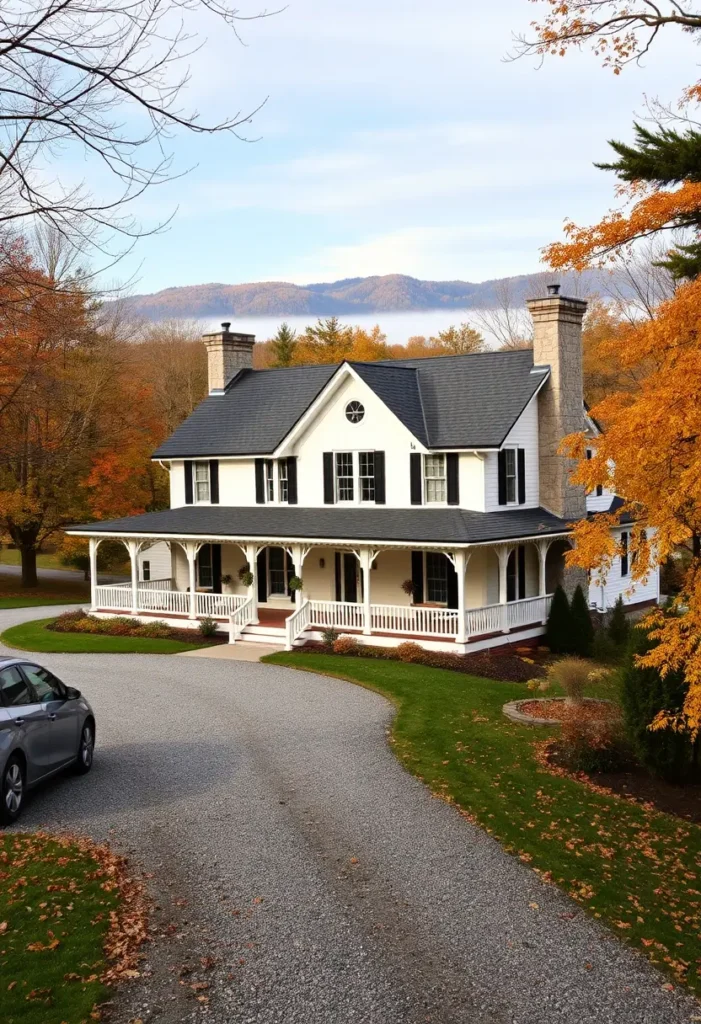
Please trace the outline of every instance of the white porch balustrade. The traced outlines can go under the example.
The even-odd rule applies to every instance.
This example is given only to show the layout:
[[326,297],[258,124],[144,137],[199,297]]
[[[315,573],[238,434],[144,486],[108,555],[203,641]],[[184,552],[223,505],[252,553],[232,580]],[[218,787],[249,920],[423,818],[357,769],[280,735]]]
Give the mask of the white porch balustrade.
[[459,619],[457,610],[434,607],[390,605],[373,605],[371,607],[371,628],[372,632],[406,634],[439,637],[454,637],[457,633]]
[[[159,590],[140,583],[137,592],[137,612],[159,612],[187,617],[190,612],[190,594],[185,591],[178,591],[167,589]],[[195,592],[196,617],[208,617],[226,619],[242,605],[248,601],[246,595],[230,595]],[[96,586],[95,591],[95,608],[107,611],[132,611],[132,590],[130,584],[116,584],[108,586]],[[148,581],[154,583],[161,581]]]

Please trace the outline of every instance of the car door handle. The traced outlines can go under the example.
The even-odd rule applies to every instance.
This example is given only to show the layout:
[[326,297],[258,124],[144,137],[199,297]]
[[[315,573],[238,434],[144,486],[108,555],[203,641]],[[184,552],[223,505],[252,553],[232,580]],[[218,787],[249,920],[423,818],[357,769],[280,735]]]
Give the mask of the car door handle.
[[23,717],[18,717],[14,719],[15,725],[20,726],[24,724],[25,720]]
[[57,717],[56,713],[49,712],[47,716],[50,721],[55,721]]

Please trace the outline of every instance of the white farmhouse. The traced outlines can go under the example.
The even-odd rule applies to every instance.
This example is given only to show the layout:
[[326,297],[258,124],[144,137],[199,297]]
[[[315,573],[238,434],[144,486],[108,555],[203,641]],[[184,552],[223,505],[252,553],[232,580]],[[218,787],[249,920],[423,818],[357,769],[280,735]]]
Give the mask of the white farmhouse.
[[[231,332],[227,322],[220,333],[207,336],[210,394],[153,456],[170,470],[171,509],[71,528],[69,534],[89,537],[93,571],[92,610],[98,614],[127,614],[195,626],[203,615],[215,618],[232,637],[298,645],[327,628],[357,635],[363,643],[390,645],[410,637],[431,648],[463,652],[520,641],[542,634],[554,586],[588,586],[591,605],[605,611],[620,593],[629,606],[658,600],[658,574],[633,587],[627,556],[617,559],[607,579],[591,578],[564,565],[573,523],[589,514],[610,510],[618,500],[610,491],[589,495],[569,481],[571,465],[557,450],[564,435],[585,429],[593,439],[598,431],[583,404],[581,330],[586,302],[561,296],[554,284],[546,297],[528,302],[534,325],[534,350],[264,370],[252,370],[253,336]],[[96,586],[96,549],[103,538],[123,539],[131,558],[132,582],[121,586]]]

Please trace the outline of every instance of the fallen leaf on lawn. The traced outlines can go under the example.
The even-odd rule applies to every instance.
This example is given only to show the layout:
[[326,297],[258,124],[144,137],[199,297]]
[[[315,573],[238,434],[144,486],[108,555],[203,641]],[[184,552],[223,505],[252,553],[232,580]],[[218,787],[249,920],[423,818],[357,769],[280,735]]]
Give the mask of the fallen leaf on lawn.
[[4,922],[0,922],[0,934],[4,933],[6,931],[8,927],[8,922],[6,921],[2,921]]
[[529,902],[529,907],[534,910],[536,910],[540,909],[538,903],[536,902]]

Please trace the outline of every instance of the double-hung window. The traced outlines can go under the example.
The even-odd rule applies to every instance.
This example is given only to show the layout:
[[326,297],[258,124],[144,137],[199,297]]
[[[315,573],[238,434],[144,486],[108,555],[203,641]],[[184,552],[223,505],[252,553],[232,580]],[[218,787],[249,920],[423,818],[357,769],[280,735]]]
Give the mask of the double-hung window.
[[426,455],[424,461],[424,497],[426,503],[446,503],[446,471],[444,455]]
[[361,502],[375,502],[375,452],[360,452],[358,456],[359,462],[359,494]]
[[288,466],[286,458],[278,461],[278,501],[284,503],[288,503],[289,491]]
[[506,497],[507,503],[515,503],[517,500],[517,458],[516,449],[510,448],[505,450],[505,468],[506,490]]
[[199,587],[205,589],[211,589],[213,585],[212,546],[206,543],[200,550],[197,557],[198,583]]
[[350,502],[354,501],[355,492],[354,485],[354,479],[353,452],[337,452],[335,457],[336,465],[336,500],[339,502]]
[[445,604],[448,599],[448,562],[446,556],[441,553],[427,552],[425,561],[426,581],[426,597],[429,602]]
[[210,469],[209,462],[195,462],[195,499],[196,503],[206,503],[210,501]]
[[272,460],[266,460],[265,465],[265,485],[266,501],[272,504],[275,500],[274,464]]

